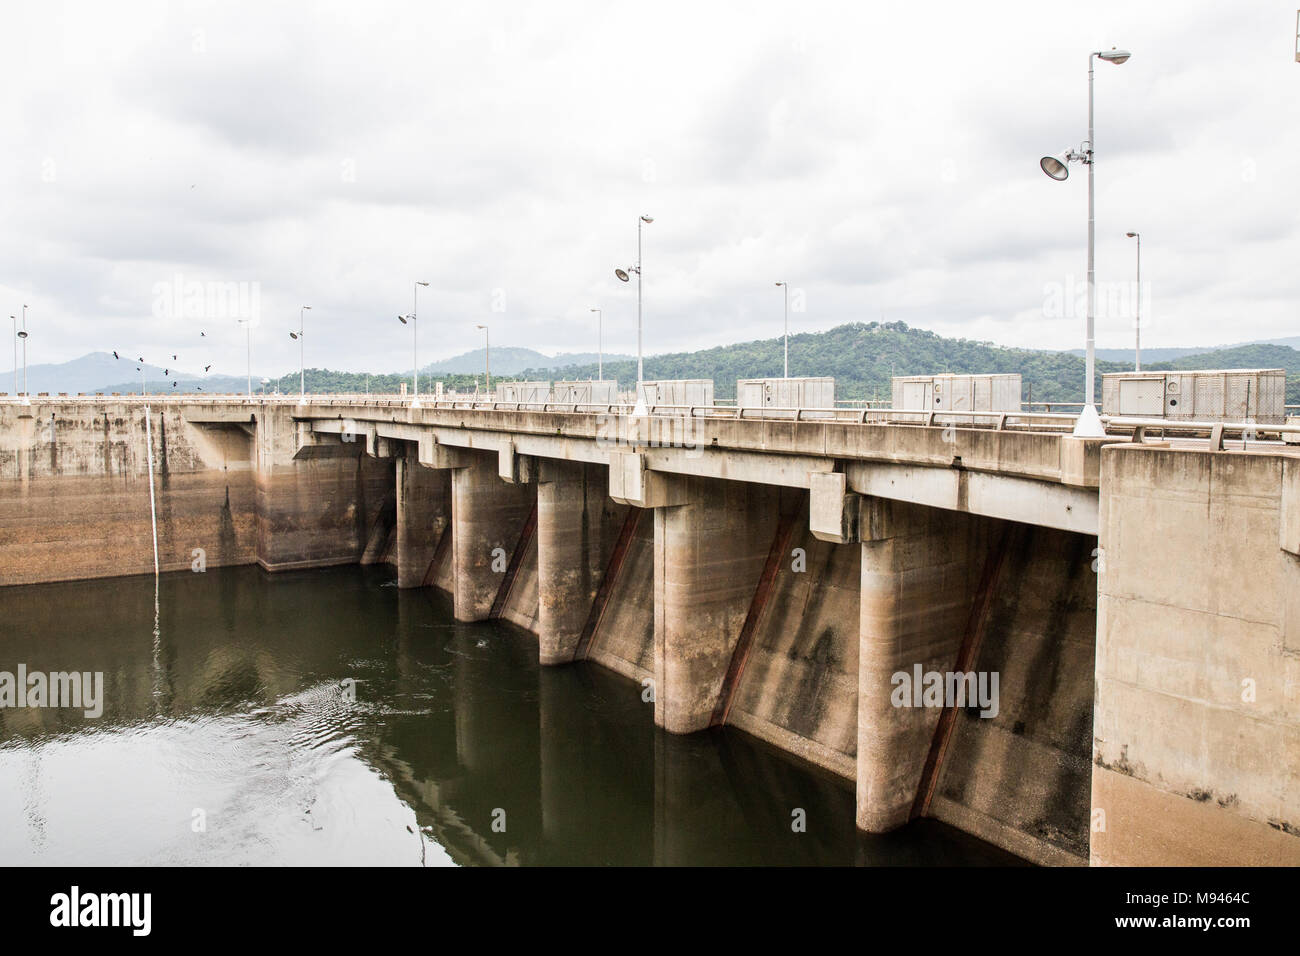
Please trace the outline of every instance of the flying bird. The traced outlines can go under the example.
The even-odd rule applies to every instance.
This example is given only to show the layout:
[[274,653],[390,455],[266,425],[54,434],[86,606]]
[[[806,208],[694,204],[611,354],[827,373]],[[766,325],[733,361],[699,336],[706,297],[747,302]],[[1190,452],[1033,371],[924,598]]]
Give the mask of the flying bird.
[[138,358],[138,360],[143,364],[145,360],[144,361],[143,357]]
[[164,369],[164,374],[165,378],[169,373],[169,371],[168,369]]
[[205,337],[206,333],[202,331],[201,330],[200,335],[201,337]]
[[208,365],[204,367],[204,372],[206,373],[211,367],[211,365]]
[[172,386],[174,388],[178,387],[177,386],[177,382],[173,381]]
[[174,360],[177,360],[177,355],[174,354],[173,357]]
[[120,359],[120,357],[116,351],[114,350],[112,354],[115,359],[116,360]]

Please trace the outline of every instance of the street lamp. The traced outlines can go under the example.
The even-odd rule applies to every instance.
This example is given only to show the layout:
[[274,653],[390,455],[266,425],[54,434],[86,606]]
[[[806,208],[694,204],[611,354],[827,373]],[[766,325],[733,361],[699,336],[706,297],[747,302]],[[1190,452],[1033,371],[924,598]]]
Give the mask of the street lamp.
[[414,284],[413,293],[413,312],[408,316],[399,315],[398,317],[402,324],[407,324],[409,318],[413,333],[413,396],[411,408],[419,408],[418,375],[418,330],[417,317],[418,291],[419,287],[427,287],[430,283],[416,280]]
[[246,354],[247,392],[250,399],[253,395],[251,388],[251,321],[248,319],[237,319],[237,322],[245,327],[246,331]]
[[13,389],[16,398],[18,394],[18,336],[17,317],[11,314],[13,329],[13,370],[14,382]]
[[18,338],[22,340],[23,382],[23,399],[22,404],[26,405],[30,405],[30,397],[28,387],[27,364],[27,343],[28,333],[26,325],[26,316],[28,305],[23,303],[22,310],[22,329],[18,333]]
[[483,324],[479,324],[475,327],[485,332],[485,367],[486,389],[489,402],[491,399],[490,366],[490,348],[489,329],[488,325]]
[[1140,353],[1140,309],[1142,293],[1140,279],[1140,260],[1141,238],[1139,233],[1130,231],[1126,233],[1127,237],[1136,239],[1136,288],[1135,311],[1135,371],[1141,372]]
[[653,218],[647,215],[641,215],[638,219],[638,244],[636,264],[627,270],[615,269],[615,276],[625,283],[629,281],[629,272],[635,272],[638,279],[638,297],[637,304],[638,312],[637,335],[638,362],[637,369],[636,403],[633,411],[634,415],[646,415],[646,409],[642,401],[641,383],[643,379],[642,317],[642,225],[654,222]]
[[591,308],[590,311],[598,314],[598,381],[603,381],[603,314],[601,308]]
[[785,302],[784,362],[784,378],[789,379],[788,356],[788,283],[783,281],[777,281],[774,286],[783,287]]
[[292,331],[289,334],[291,338],[299,341],[300,345],[300,401],[305,401],[305,364],[303,354],[304,327],[305,311],[310,310],[311,306],[302,306],[300,310],[300,328],[296,333]]
[[1097,51],[1090,53],[1088,71],[1088,137],[1079,150],[1067,149],[1054,156],[1045,156],[1039,161],[1044,174],[1057,181],[1064,181],[1068,176],[1068,163],[1079,162],[1086,164],[1088,171],[1087,306],[1086,341],[1086,402],[1076,422],[1073,435],[1080,437],[1105,437],[1105,432],[1095,406],[1095,317],[1094,313],[1095,287],[1094,142],[1094,115],[1093,102],[1094,68],[1093,59],[1098,58],[1118,65],[1127,61],[1131,55],[1128,51],[1113,49],[1109,51]]

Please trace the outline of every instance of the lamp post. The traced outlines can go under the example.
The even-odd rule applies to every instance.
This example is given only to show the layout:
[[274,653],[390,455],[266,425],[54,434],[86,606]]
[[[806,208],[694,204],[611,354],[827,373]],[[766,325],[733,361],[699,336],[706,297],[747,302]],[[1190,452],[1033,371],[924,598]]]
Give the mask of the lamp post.
[[290,337],[299,341],[300,345],[300,401],[305,401],[305,365],[303,349],[305,311],[310,310],[311,306],[302,306],[300,310],[300,329],[296,332],[290,332]]
[[18,334],[17,319],[16,315],[11,315],[13,330],[13,372],[14,380],[13,389],[16,398],[18,394]]
[[27,304],[23,304],[22,309],[22,328],[17,335],[22,341],[23,380],[22,378],[23,392],[23,405],[30,405],[30,396],[28,387],[27,364],[27,345],[28,333],[26,323]]
[[1127,237],[1136,239],[1136,288],[1135,311],[1135,371],[1141,372],[1140,347],[1140,309],[1142,293],[1140,278],[1140,260],[1141,238],[1139,233],[1130,231],[1126,233]]
[[598,381],[603,381],[603,314],[601,308],[591,308],[590,311],[596,313],[598,317]]
[[411,408],[419,408],[418,375],[418,332],[417,317],[418,291],[419,287],[427,287],[430,283],[416,280],[414,284],[413,295],[413,312],[408,316],[399,315],[398,317],[402,324],[408,324],[408,317],[413,331],[413,396]]
[[638,279],[637,320],[637,343],[638,355],[637,370],[636,403],[633,411],[633,415],[644,415],[646,410],[641,397],[641,383],[643,379],[642,318],[642,224],[648,224],[654,221],[652,217],[643,214],[638,219],[638,240],[636,264],[628,270],[615,269],[616,277],[625,282],[629,281],[629,272],[635,272]]
[[490,370],[490,334],[488,325],[483,324],[479,324],[475,327],[485,332],[485,368],[486,390],[490,402],[491,393]]
[[237,322],[245,327],[246,333],[246,357],[247,393],[250,400],[253,395],[251,387],[251,322],[247,319],[238,319]]
[[1113,49],[1109,51],[1096,51],[1089,54],[1088,75],[1088,137],[1080,150],[1068,149],[1054,156],[1042,157],[1040,166],[1045,174],[1057,181],[1063,181],[1068,177],[1068,162],[1082,162],[1088,169],[1087,310],[1086,335],[1086,402],[1077,420],[1073,435],[1080,437],[1105,437],[1105,432],[1095,406],[1095,267],[1094,167],[1095,163],[1093,90],[1094,84],[1094,57],[1118,65],[1127,61],[1131,55],[1128,51]]
[[783,281],[779,281],[774,284],[778,287],[783,287],[785,304],[784,315],[785,313],[784,338],[784,378],[789,379],[788,356],[788,283]]

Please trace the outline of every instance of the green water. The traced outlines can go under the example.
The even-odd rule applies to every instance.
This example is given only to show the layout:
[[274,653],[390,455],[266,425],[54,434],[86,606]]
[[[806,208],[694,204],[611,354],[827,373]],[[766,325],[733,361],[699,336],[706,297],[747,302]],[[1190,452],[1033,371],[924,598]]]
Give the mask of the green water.
[[0,672],[103,672],[103,716],[65,708],[0,708],[0,864],[315,864],[470,865],[828,864],[837,865],[1003,863],[1013,858],[956,831],[927,820],[881,838],[855,832],[853,786],[731,729],[678,738],[657,731],[640,685],[588,664],[540,669],[533,636],[504,623],[456,624],[447,598],[431,589],[398,591],[390,569],[350,567],[269,575],[253,567],[167,575],[160,580],[157,618],[152,577],[0,589]]

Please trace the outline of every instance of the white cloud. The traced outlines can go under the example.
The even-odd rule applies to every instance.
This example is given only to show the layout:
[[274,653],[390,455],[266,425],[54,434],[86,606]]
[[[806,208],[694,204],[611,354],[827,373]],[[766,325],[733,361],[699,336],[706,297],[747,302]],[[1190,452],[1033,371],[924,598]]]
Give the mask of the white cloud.
[[[198,281],[259,283],[263,320],[254,349],[259,372],[288,372],[298,359],[287,333],[308,303],[308,364],[370,370],[405,368],[411,339],[394,317],[410,307],[413,280],[432,281],[420,297],[422,361],[478,347],[477,322],[490,322],[494,344],[576,351],[594,346],[594,306],[604,307],[606,350],[635,350],[635,291],[611,274],[634,259],[638,213],[656,216],[645,232],[645,347],[654,353],[779,334],[782,278],[806,295],[807,310],[790,316],[796,331],[885,316],[950,334],[1034,347],[1077,347],[1080,323],[1043,316],[1044,287],[1083,278],[1086,195],[1081,167],[1062,185],[1040,175],[1038,157],[1085,139],[1087,51],[1119,44],[1135,53],[1128,65],[1097,67],[1098,280],[1129,281],[1134,257],[1125,230],[1140,229],[1153,306],[1143,331],[1148,347],[1295,335],[1300,67],[1292,58],[1293,4],[1129,3],[869,6],[844,4],[444,5],[377,3],[289,7],[251,3],[43,4],[16,9],[0,43],[7,81],[0,96],[4,225],[0,238],[0,294],[11,313],[28,302],[32,361],[61,361],[98,348],[162,355],[197,346],[194,324],[154,317],[152,288],[179,275]],[[215,371],[242,372],[244,336],[232,322],[219,322],[202,345]],[[1099,345],[1126,346],[1130,322],[1099,322]]]

